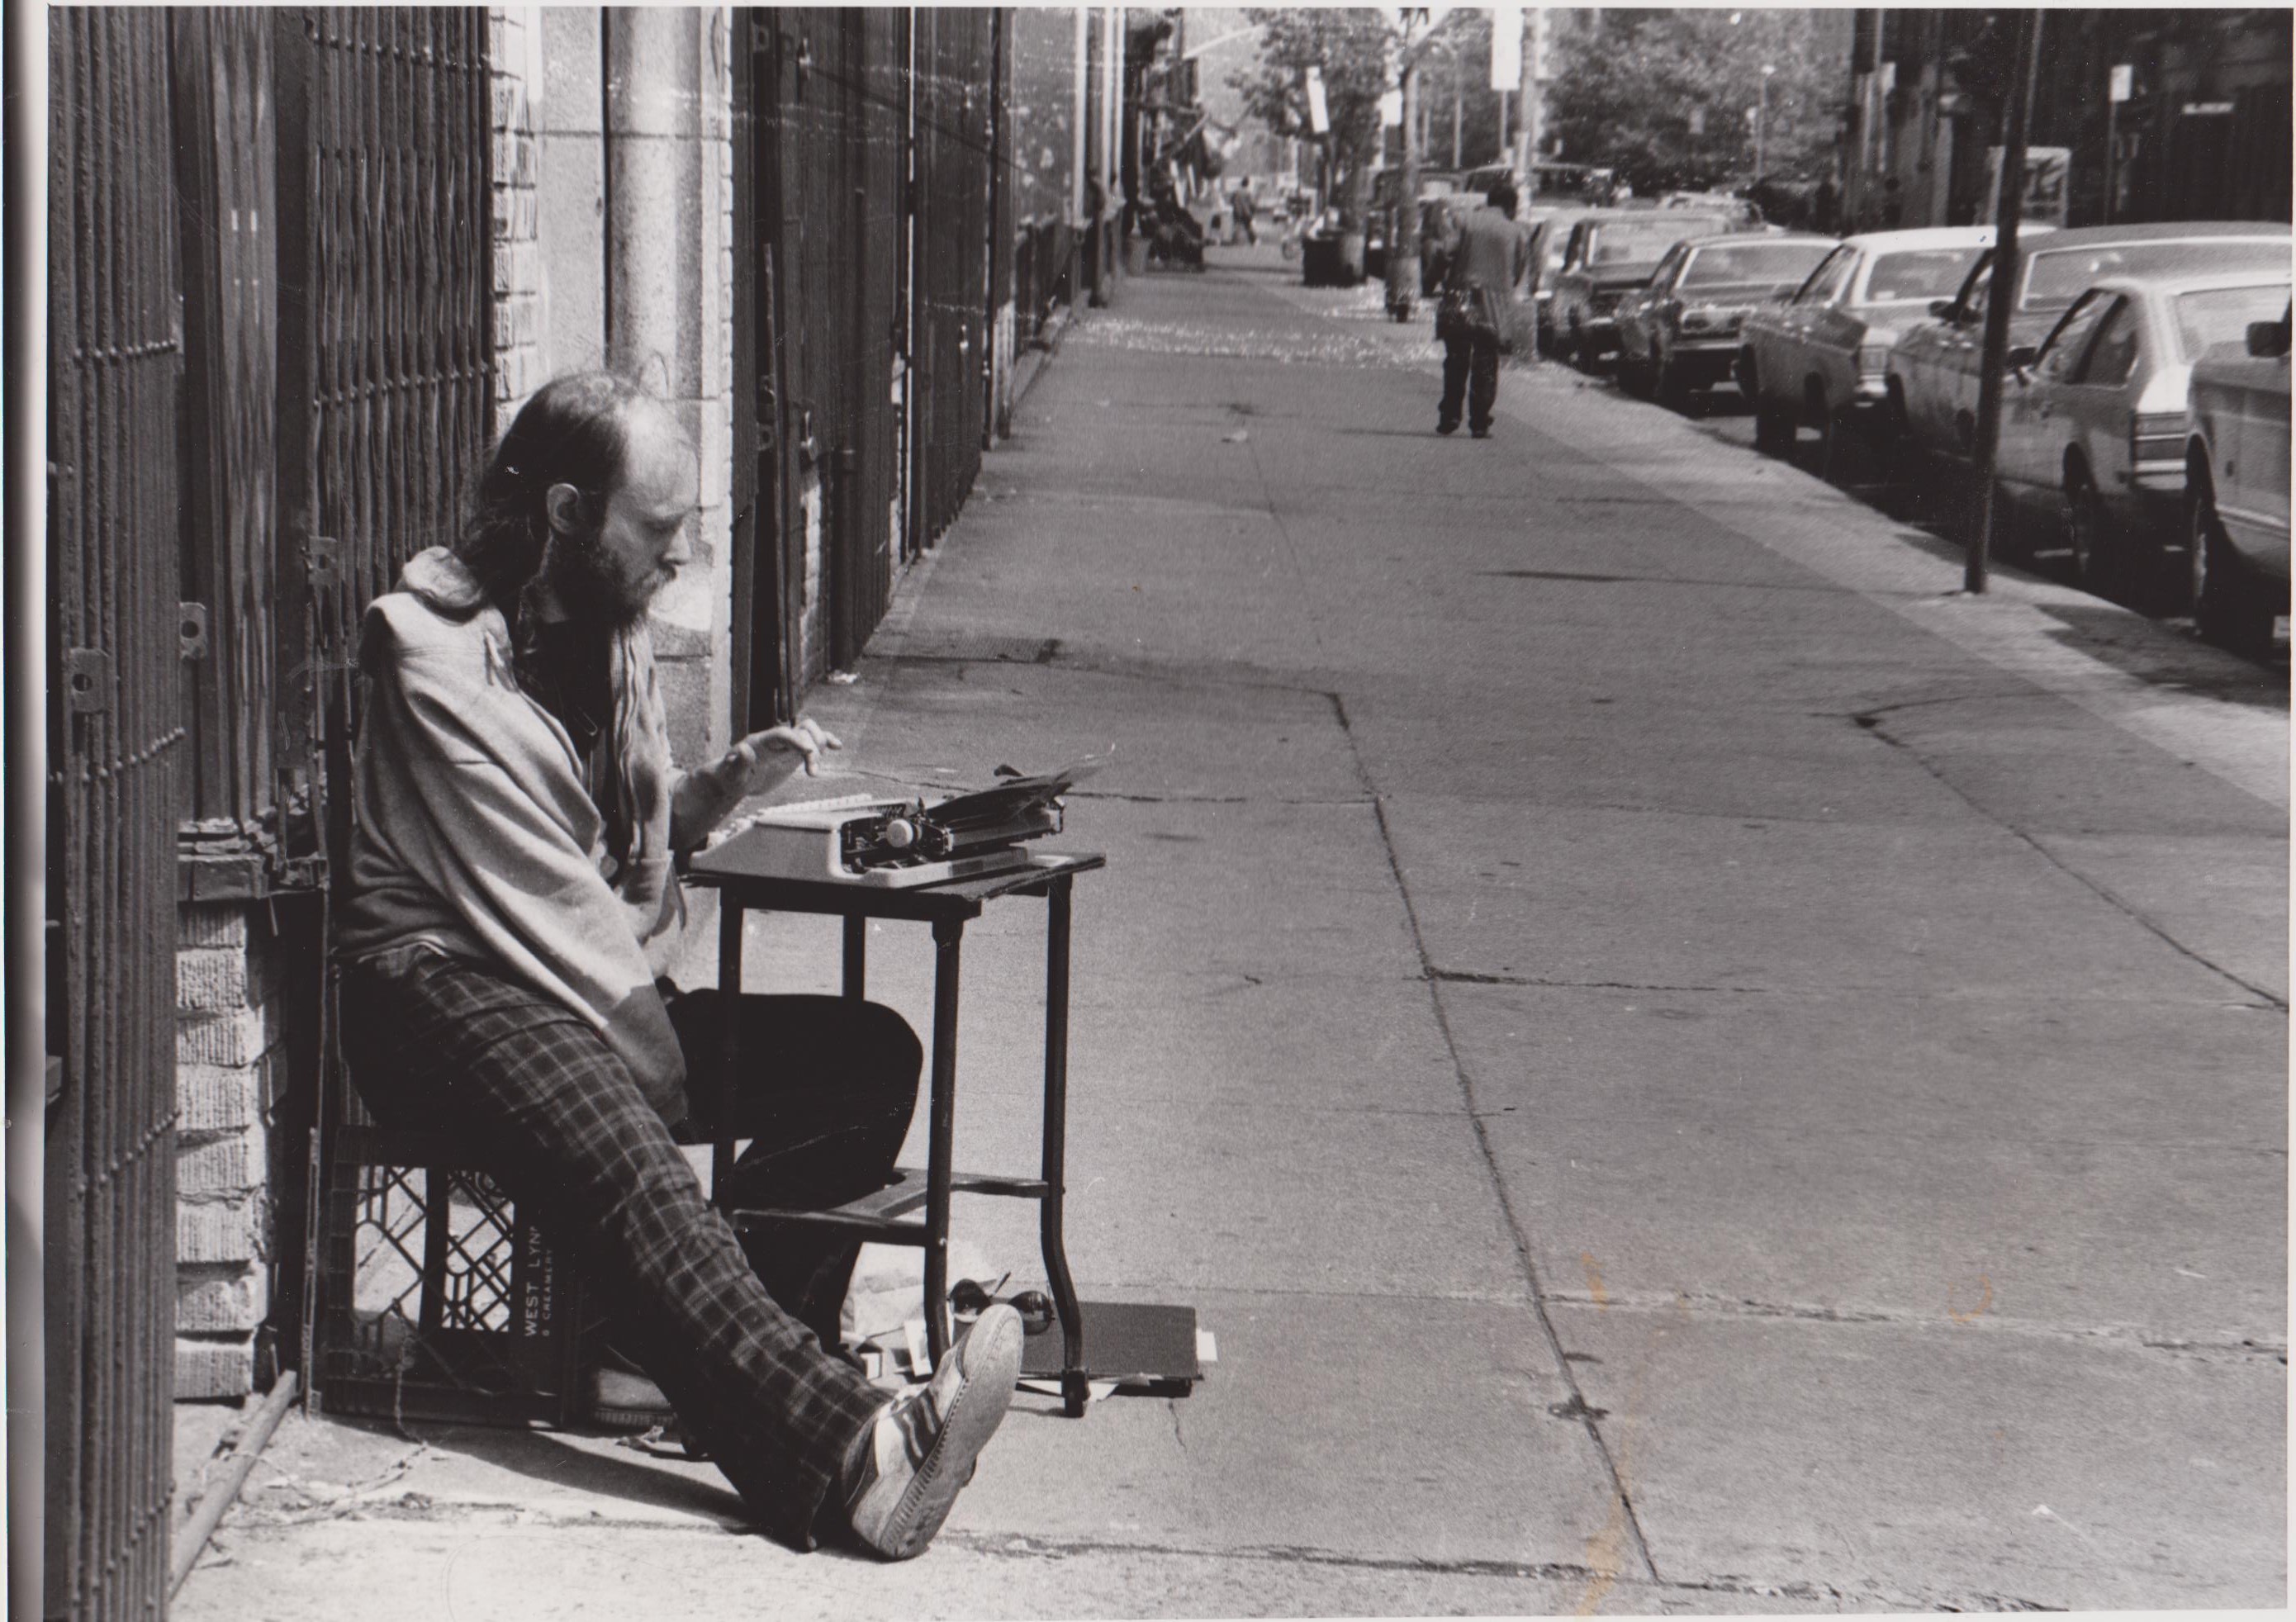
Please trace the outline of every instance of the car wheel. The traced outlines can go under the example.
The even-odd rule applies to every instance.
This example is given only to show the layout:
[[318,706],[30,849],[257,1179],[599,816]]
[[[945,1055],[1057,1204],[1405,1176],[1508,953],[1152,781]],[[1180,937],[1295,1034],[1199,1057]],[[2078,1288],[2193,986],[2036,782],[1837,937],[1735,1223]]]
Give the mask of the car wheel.
[[1757,389],[1751,392],[1754,411],[1754,445],[1758,452],[1781,457],[1790,455],[1797,437],[1795,416],[1792,409],[1776,406],[1766,400]]
[[2085,588],[2101,594],[2108,593],[2118,584],[2120,573],[2116,541],[2093,479],[2085,467],[2076,463],[2065,474],[2062,519],[2066,538],[2072,553],[2076,578]]
[[1819,438],[1818,475],[1830,482],[1839,478],[1845,455],[1845,425],[1841,414],[1829,408],[1822,393],[1814,390],[1805,404],[1806,419],[1817,431]]
[[1653,353],[1652,391],[1661,404],[1672,410],[1683,413],[1688,409],[1691,393],[1671,356],[1662,351]]
[[2194,617],[2202,636],[2232,651],[2253,656],[2267,650],[2273,626],[2274,611],[2233,555],[2213,502],[2212,488],[2204,476],[2196,479],[2191,501],[2190,578]]

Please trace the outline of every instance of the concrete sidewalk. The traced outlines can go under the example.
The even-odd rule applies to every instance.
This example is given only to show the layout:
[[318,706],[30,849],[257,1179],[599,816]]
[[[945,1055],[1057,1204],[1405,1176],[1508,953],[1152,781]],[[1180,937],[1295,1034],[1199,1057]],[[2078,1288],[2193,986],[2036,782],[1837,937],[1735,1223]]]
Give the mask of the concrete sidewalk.
[[[1508,371],[1494,440],[1435,439],[1431,348],[1358,293],[1308,292],[1267,250],[1216,252],[1210,274],[1141,277],[1066,335],[938,557],[910,575],[861,669],[809,705],[849,745],[840,772],[791,798],[908,782],[969,785],[1113,746],[1114,764],[1070,799],[1068,844],[1111,855],[1077,889],[1070,1252],[1086,1297],[1194,1305],[1219,1357],[1187,1399],[1109,1398],[1077,1422],[1025,1395],[931,1554],[899,1569],[761,1541],[715,1472],[585,1437],[289,1421],[176,1604],[178,1618],[392,1617],[1022,1616],[1641,1612],[2284,1602],[2286,685],[2097,601],[2008,573],[1987,602],[1949,598],[1956,561],[1836,491],[1555,372]],[[959,1161],[1023,1171],[1034,1162],[1042,914],[1011,902],[967,932]],[[751,988],[831,989],[832,930],[753,920]],[[928,1026],[930,941],[896,924],[872,944],[873,993]],[[1036,1269],[1031,1208],[962,1201],[959,1233],[1025,1282]],[[685,982],[715,968],[704,918]]]

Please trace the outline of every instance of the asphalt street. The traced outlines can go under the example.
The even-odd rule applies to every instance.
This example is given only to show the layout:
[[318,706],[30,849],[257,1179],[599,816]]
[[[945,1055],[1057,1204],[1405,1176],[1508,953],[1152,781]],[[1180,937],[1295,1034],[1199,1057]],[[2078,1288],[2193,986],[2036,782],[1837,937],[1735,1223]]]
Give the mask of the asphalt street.
[[[1958,553],[1914,514],[1752,453],[1727,405],[1688,420],[1557,367],[1507,369],[1494,438],[1435,437],[1435,349],[1362,291],[1304,290],[1273,250],[1218,251],[1208,274],[1141,275],[1067,332],[939,553],[908,575],[860,667],[809,705],[849,746],[815,795],[903,782],[964,786],[1112,748],[1112,764],[1070,796],[1063,844],[1110,856],[1077,891],[1070,1252],[1087,1298],[1190,1304],[1218,1355],[1185,1399],[1111,1396],[1077,1421],[1025,1394],[931,1552],[898,1569],[761,1541],[715,1472],[588,1437],[291,1419],[175,1606],[177,1618],[401,1617],[1198,1616],[2257,1606],[2285,1603],[2288,672],[2243,662],[2038,570],[2005,567],[1988,597],[1960,596]],[[1010,903],[967,934],[959,1160],[1026,1170],[1034,1159],[1043,915]],[[752,988],[832,989],[832,931],[755,920]],[[1024,1284],[1038,1275],[1032,1212],[966,1200],[959,1233]],[[872,941],[875,992],[926,1026],[931,946],[911,925]],[[706,916],[685,979],[714,972]]]

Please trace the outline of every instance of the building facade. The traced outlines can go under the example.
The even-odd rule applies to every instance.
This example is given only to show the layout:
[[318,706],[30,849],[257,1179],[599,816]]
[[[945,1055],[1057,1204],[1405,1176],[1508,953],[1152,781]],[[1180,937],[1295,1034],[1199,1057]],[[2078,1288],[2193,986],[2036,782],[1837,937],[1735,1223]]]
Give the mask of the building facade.
[[[2195,8],[2076,11],[2045,9],[2029,144],[2054,168],[2046,189],[2046,217],[2070,225],[2191,218],[2289,220],[2291,154],[2291,14],[2288,11]],[[1843,189],[1849,223],[1861,228],[1972,224],[1987,213],[2013,66],[2016,12],[1906,9],[1857,12],[1842,149]]]

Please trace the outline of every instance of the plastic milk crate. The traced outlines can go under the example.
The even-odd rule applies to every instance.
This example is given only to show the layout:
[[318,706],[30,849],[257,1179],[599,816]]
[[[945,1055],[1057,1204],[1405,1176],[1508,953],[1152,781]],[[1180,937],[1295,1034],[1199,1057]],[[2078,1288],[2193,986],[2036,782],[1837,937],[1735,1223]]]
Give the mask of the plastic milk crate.
[[323,1217],[316,1405],[327,1412],[452,1422],[573,1425],[586,1413],[584,1343],[592,1314],[572,1268],[559,1259],[498,1186],[443,1135],[382,1131],[359,1118],[337,1129]]

